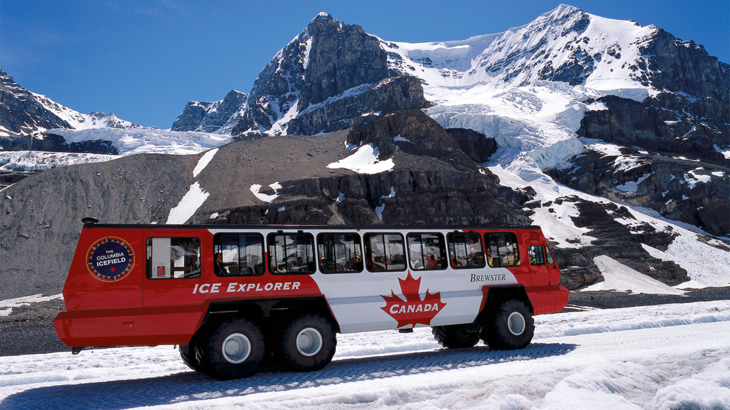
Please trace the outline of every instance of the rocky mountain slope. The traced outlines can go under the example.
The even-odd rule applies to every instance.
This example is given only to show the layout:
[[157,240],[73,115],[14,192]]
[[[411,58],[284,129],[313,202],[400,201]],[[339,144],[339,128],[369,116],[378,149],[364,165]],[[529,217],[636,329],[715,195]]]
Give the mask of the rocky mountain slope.
[[[265,135],[311,135],[340,130],[347,127],[351,118],[368,113],[385,113],[401,110],[428,107],[418,80],[389,70],[387,54],[377,37],[365,33],[360,26],[343,24],[326,13],[321,13],[309,23],[308,27],[277,53],[261,72],[256,80],[245,104],[241,107],[238,122],[230,131],[236,137],[248,139]],[[182,123],[192,118],[191,102],[176,123]],[[210,119],[208,114],[188,127],[199,127]]]
[[232,90],[221,100],[214,102],[190,101],[184,109],[182,114],[176,119],[171,128],[172,131],[187,131],[210,132],[222,134],[229,134],[242,115],[249,95],[235,90]]
[[140,125],[119,119],[115,115],[98,112],[83,114],[57,103],[45,96],[34,93],[25,89],[16,83],[11,76],[0,69],[0,149],[9,151],[28,150],[36,150],[58,152],[91,152],[108,153],[108,143],[102,140],[93,140],[74,143],[68,143],[58,135],[47,138],[44,132],[53,129],[67,129],[82,130],[104,128],[127,129],[140,129]]

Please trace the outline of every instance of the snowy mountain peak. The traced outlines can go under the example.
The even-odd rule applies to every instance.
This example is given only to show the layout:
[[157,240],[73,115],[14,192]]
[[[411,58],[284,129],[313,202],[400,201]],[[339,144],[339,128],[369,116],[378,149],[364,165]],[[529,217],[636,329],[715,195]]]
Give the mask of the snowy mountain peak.
[[95,112],[84,114],[64,106],[52,100],[46,96],[29,91],[20,86],[4,71],[0,70],[0,100],[4,103],[0,111],[0,137],[24,137],[30,135],[39,135],[46,130],[58,128],[73,129],[82,129],[110,127],[115,128],[140,128],[140,126],[131,122],[122,120],[114,115]]
[[325,12],[319,12],[310,22],[309,24],[311,24],[319,22],[323,22],[332,21],[334,20],[332,16],[329,13]]
[[540,17],[547,17],[555,19],[559,19],[563,17],[577,12],[579,13],[583,13],[583,11],[575,6],[564,4],[560,4],[554,9],[542,14]]
[[[477,37],[462,41],[428,44],[385,43],[389,51],[390,65],[404,74],[410,73],[417,76],[431,86],[468,87],[478,84],[490,84],[497,88],[535,84],[540,81],[566,82],[571,85],[585,85],[602,90],[613,90],[621,88],[650,89],[649,84],[637,73],[642,65],[636,61],[642,57],[640,46],[656,29],[652,27],[641,27],[631,22],[606,19],[591,15],[575,7],[562,4],[552,11],[545,13],[526,25],[509,29],[502,33]],[[415,69],[415,64],[423,68]],[[641,99],[649,93],[645,92]]]

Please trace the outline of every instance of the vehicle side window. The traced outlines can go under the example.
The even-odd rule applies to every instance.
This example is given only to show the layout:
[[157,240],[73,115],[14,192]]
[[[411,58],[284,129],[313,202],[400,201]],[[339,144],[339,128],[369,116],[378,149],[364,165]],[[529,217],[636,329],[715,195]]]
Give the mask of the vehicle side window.
[[362,272],[363,266],[360,236],[358,234],[344,233],[320,234],[317,238],[319,262],[319,266],[320,272],[328,274],[333,273],[349,273]]
[[148,238],[146,242],[146,276],[150,279],[170,279],[197,278],[201,275],[200,252],[200,242],[199,238],[193,237],[177,238],[179,237],[159,237],[155,238]]
[[314,248],[313,244],[314,240],[311,234],[298,233],[292,234],[275,233],[268,235],[267,240],[269,252],[269,269],[272,274],[311,274],[315,272]]
[[543,246],[528,246],[528,252],[530,260],[530,265],[545,265],[545,260],[543,252]]
[[263,242],[263,237],[259,234],[254,234],[250,233],[244,234],[227,233],[214,236],[214,272],[216,276],[251,276],[262,275],[264,271]]
[[547,263],[552,265],[554,262],[551,252],[548,246],[546,245],[544,246],[546,258],[547,259]]
[[452,268],[483,268],[485,265],[485,259],[480,235],[476,233],[448,233],[449,251],[449,257]]
[[369,271],[375,272],[384,271],[402,271],[406,269],[404,244],[403,237],[399,234],[365,234],[366,258],[366,265]]
[[489,233],[485,235],[487,246],[487,261],[491,267],[519,266],[521,263],[516,234],[507,232],[508,233]]
[[411,269],[418,270],[435,270],[446,269],[445,249],[443,235],[436,233],[411,233],[407,235],[407,240],[409,252],[409,261]]

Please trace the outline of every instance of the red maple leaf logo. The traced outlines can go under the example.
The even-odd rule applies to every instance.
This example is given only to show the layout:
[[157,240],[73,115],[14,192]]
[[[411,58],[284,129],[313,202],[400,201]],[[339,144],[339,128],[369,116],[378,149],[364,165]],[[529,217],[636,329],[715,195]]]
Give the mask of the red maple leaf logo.
[[440,301],[440,291],[431,295],[427,289],[424,299],[422,300],[419,294],[420,284],[421,278],[414,279],[409,270],[406,279],[399,279],[401,290],[405,299],[404,301],[391,290],[391,296],[382,296],[387,306],[380,308],[397,321],[397,328],[409,325],[415,327],[418,323],[429,326],[431,321],[443,308],[447,304]]

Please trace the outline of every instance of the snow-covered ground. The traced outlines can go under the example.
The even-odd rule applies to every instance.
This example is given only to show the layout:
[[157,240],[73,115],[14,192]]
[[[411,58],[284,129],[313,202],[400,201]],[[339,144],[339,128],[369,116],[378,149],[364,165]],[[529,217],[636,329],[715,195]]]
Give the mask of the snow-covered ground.
[[187,369],[172,346],[101,349],[81,352],[78,356],[61,353],[0,358],[0,409],[64,408],[101,409],[134,408],[181,409],[253,408],[260,409],[334,409],[338,408],[459,409],[487,408],[502,409],[671,409],[682,408],[730,409],[730,301],[705,302],[553,314],[536,317],[536,333],[532,345],[518,351],[493,351],[482,345],[469,349],[443,350],[432,338],[429,328],[419,328],[409,335],[393,331],[338,335],[338,352],[330,365],[314,373],[298,373],[265,371],[246,379],[219,382]]
[[183,155],[188,154],[196,154],[206,150],[224,145],[232,141],[232,136],[211,133],[170,131],[153,128],[132,128],[128,129],[108,128],[93,128],[80,130],[58,129],[49,130],[48,133],[62,136],[67,143],[98,140],[110,141],[120,154],[124,156],[148,153],[177,154]]
[[11,172],[39,172],[54,168],[83,163],[89,163],[110,161],[119,157],[115,155],[94,154],[84,153],[67,153],[32,151],[0,151],[0,171]]

